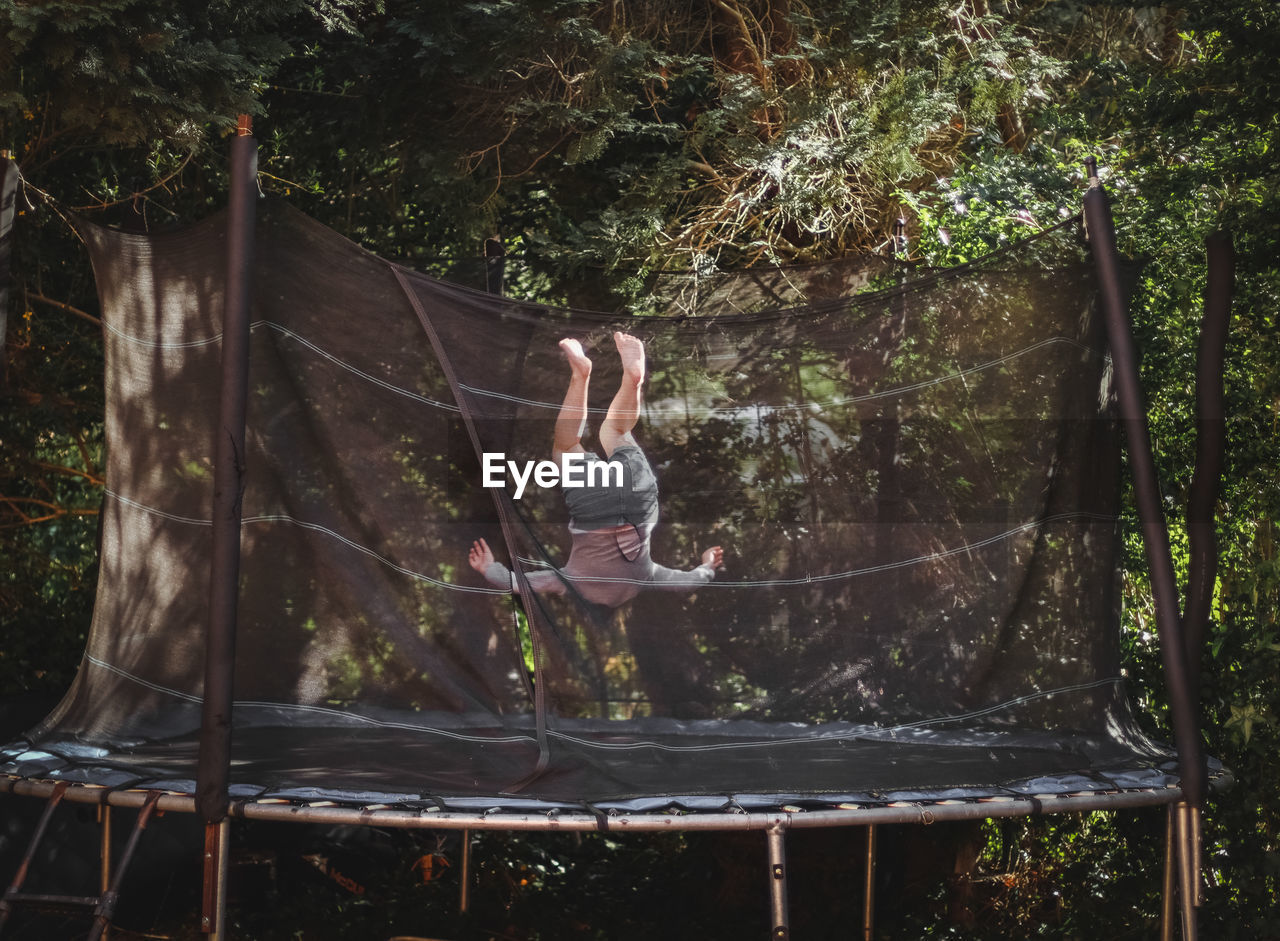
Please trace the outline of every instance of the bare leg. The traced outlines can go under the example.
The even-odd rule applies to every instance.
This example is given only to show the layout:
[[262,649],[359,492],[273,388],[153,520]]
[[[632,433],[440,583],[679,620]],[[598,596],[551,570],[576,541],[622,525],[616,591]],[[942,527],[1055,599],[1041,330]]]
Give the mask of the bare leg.
[[558,343],[568,359],[571,370],[570,382],[554,427],[553,438],[553,460],[559,463],[564,452],[584,453],[581,441],[587,413],[588,385],[592,367],[578,340],[565,338]]
[[643,342],[635,337],[618,331],[614,337],[621,361],[623,373],[619,388],[612,401],[599,433],[600,443],[609,458],[616,448],[625,443],[634,444],[631,432],[638,420],[641,400],[641,389],[645,376],[645,352]]

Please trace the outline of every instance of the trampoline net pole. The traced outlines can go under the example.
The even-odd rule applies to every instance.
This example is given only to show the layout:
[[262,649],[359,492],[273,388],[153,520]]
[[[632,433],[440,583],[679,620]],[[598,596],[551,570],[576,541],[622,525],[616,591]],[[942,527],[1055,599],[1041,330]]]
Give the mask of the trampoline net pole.
[[[1202,804],[1206,778],[1197,714],[1198,698],[1191,687],[1185,627],[1179,605],[1169,537],[1161,505],[1161,497],[1141,390],[1136,349],[1121,285],[1114,224],[1094,160],[1087,163],[1090,181],[1084,200],[1084,215],[1099,282],[1099,290],[1110,343],[1120,415],[1125,430],[1137,509],[1148,562],[1163,664],[1168,683],[1171,715],[1185,805],[1198,809]],[[1195,884],[1198,880],[1199,860],[1192,836],[1191,810],[1178,814],[1178,846],[1182,889],[1184,939],[1195,938]]]
[[1214,523],[1225,451],[1225,419],[1223,375],[1234,275],[1234,249],[1230,233],[1218,232],[1206,238],[1207,280],[1197,359],[1196,382],[1197,416],[1197,455],[1187,511],[1190,558],[1184,617],[1188,681],[1191,694],[1198,699],[1200,695],[1200,657],[1210,613],[1218,565],[1218,556]]
[[1083,203],[1090,244],[1098,274],[1099,287],[1111,350],[1121,419],[1125,429],[1138,513],[1149,566],[1162,658],[1169,687],[1170,705],[1184,793],[1188,802],[1199,807],[1204,790],[1205,769],[1200,747],[1197,715],[1189,687],[1184,631],[1173,569],[1169,537],[1163,513],[1148,425],[1142,399],[1136,349],[1121,286],[1114,225],[1103,187],[1096,176],[1096,165],[1089,161],[1090,184]]
[[224,313],[222,335],[221,387],[215,440],[211,564],[201,731],[197,775],[197,806],[206,823],[222,821],[227,811],[239,581],[242,496],[245,484],[245,427],[248,392],[249,326],[257,157],[256,141],[247,132],[247,117],[241,120],[241,134],[232,141]]

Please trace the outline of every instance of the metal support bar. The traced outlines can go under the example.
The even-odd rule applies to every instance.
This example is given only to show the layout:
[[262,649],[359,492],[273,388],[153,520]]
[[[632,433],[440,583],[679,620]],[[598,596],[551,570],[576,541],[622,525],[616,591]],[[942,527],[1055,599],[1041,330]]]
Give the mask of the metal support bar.
[[460,874],[460,885],[459,912],[465,916],[469,911],[470,905],[471,873],[471,838],[469,828],[461,831]]
[[1203,858],[1203,832],[1202,828],[1203,812],[1199,807],[1189,807],[1191,831],[1192,860],[1194,860],[1193,905],[1198,908],[1204,904],[1204,885],[1203,870],[1201,862]]
[[[102,892],[96,897],[27,893],[19,891],[29,872],[30,864],[45,833],[53,812],[61,801],[67,790],[67,782],[59,782],[54,791],[36,828],[26,854],[11,885],[0,902],[0,930],[5,925],[14,905],[18,903],[28,903],[66,908],[90,908],[94,922],[87,936],[88,941],[102,941],[109,927],[119,896],[119,889],[143,833],[161,797],[160,791],[149,791],[140,810],[132,832],[113,877],[107,882],[105,868]],[[102,845],[106,861],[110,858],[109,836]]]
[[875,824],[868,824],[865,829],[865,861],[862,930],[863,941],[871,941],[874,934],[875,882],[875,867],[877,834]]
[[68,788],[68,782],[63,781],[56,784],[29,843],[27,850],[4,897],[0,902],[0,931],[2,931],[12,910],[12,903],[20,900],[21,889],[29,873],[30,865],[47,829],[50,820],[54,811],[63,798]]
[[1184,802],[1173,807],[1176,823],[1176,843],[1183,851],[1180,855],[1180,864],[1178,868],[1180,909],[1182,918],[1182,941],[1197,941],[1198,934],[1196,909],[1199,892],[1197,885],[1199,878],[1198,858],[1195,853],[1194,823],[1193,819],[1199,812]]
[[213,941],[226,937],[224,929],[226,918],[226,890],[229,865],[230,834],[229,830],[230,820],[225,818],[217,823],[207,823],[205,829],[204,872],[202,899],[201,930]]
[[769,861],[769,888],[771,907],[771,928],[770,937],[776,941],[786,941],[789,937],[789,920],[787,904],[787,876],[785,856],[785,828],[780,820],[769,827],[766,832]]
[[[101,861],[99,891],[104,895],[110,890],[112,867],[111,863],[112,815],[112,808],[108,803],[99,806],[99,820],[101,827],[101,847],[100,851]],[[102,941],[109,941],[109,928],[102,933]]]
[[1176,851],[1176,821],[1177,805],[1169,805],[1166,815],[1164,865],[1162,884],[1162,894],[1160,941],[1173,941],[1173,926],[1175,915],[1178,872],[1178,855]]
[[13,903],[28,903],[53,908],[96,908],[101,902],[101,896],[73,896],[39,893],[14,893],[7,898]]
[[136,821],[109,886],[100,898],[94,912],[94,925],[88,936],[88,941],[101,941],[109,925],[118,901],[120,888],[129,865],[134,855],[142,834],[156,809],[157,804],[161,795],[161,791],[150,791]]
[[[977,800],[952,803],[896,802],[886,805],[847,805],[795,814],[769,810],[691,814],[675,817],[665,814],[622,814],[608,818],[610,830],[631,832],[716,831],[759,831],[784,818],[788,829],[820,829],[843,826],[996,819],[1021,816],[1106,811],[1173,804],[1183,797],[1180,787],[1168,783],[1162,787],[1066,793],[1055,798],[1044,795],[992,802]],[[373,811],[355,804],[341,805],[245,801],[232,803],[228,813],[236,818],[327,825],[372,825],[395,828],[436,830],[600,832],[602,828],[600,815],[568,810],[486,812],[389,809]],[[66,800],[93,805],[106,801],[116,807],[140,808],[145,799],[145,791],[115,790],[104,794],[100,787],[73,785],[68,791]],[[47,800],[56,784],[0,775],[0,792]],[[162,797],[158,808],[164,812],[198,813],[193,796],[174,793]],[[1213,778],[1224,785],[1234,779],[1224,771]]]

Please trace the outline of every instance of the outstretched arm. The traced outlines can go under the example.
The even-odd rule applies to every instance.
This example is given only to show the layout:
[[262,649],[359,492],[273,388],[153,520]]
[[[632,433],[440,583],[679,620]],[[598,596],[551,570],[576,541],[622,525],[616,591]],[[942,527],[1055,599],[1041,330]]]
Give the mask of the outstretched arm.
[[[497,561],[492,551],[485,540],[481,538],[474,542],[468,553],[468,560],[471,567],[493,586],[503,591],[518,592],[518,582],[513,573],[503,564]],[[555,571],[540,571],[525,574],[526,581],[535,592],[546,593],[563,593],[565,589],[564,583]]]
[[468,553],[468,561],[471,567],[494,587],[504,591],[516,591],[516,582],[508,568],[497,560],[485,539],[481,538],[474,541]]
[[481,575],[485,575],[488,566],[495,563],[495,556],[485,540],[481,538],[474,541],[468,553],[468,560],[471,567]]
[[692,570],[684,571],[654,564],[650,580],[655,588],[667,590],[692,590],[713,580],[717,569],[723,565],[723,550],[719,545],[704,551],[701,556],[701,564]]

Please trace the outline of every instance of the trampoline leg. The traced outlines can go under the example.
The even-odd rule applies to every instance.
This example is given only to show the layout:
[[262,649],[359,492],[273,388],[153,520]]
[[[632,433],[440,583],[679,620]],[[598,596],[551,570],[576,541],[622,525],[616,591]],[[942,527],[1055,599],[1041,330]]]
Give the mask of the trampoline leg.
[[769,862],[769,880],[772,926],[770,936],[775,941],[786,941],[789,937],[789,922],[787,906],[787,889],[785,855],[785,828],[780,822],[776,822],[767,829],[767,834]]
[[460,887],[459,912],[464,915],[468,913],[470,904],[471,860],[471,839],[469,829],[463,829],[461,833],[460,870]]
[[[101,843],[100,894],[105,895],[110,891],[111,883],[111,805],[102,803],[99,807],[99,821],[101,825]],[[110,926],[106,925],[101,936],[104,941],[108,941],[110,934]]]
[[1173,926],[1175,915],[1175,900],[1178,866],[1178,855],[1176,851],[1176,820],[1177,810],[1176,805],[1170,804],[1167,809],[1162,894],[1162,905],[1160,929],[1160,941],[1173,941]]
[[1182,941],[1197,941],[1197,906],[1199,898],[1198,884],[1199,879],[1198,848],[1195,844],[1195,836],[1197,811],[1186,803],[1175,804],[1176,823],[1176,839],[1179,861],[1179,883],[1182,919]]
[[201,922],[202,932],[209,935],[210,941],[219,941],[228,937],[224,931],[226,912],[226,898],[230,836],[229,832],[230,820],[225,816],[219,823],[206,823],[202,917]]
[[69,785],[63,780],[55,786],[32,836],[27,850],[9,887],[0,903],[0,931],[4,927],[11,912],[14,899],[20,892],[25,882],[31,865],[54,811],[62,800]]
[[865,941],[872,941],[874,932],[874,905],[876,835],[876,825],[869,823],[866,827],[866,840],[862,936]]
[[1202,829],[1203,813],[1199,807],[1190,807],[1189,811],[1191,827],[1191,833],[1193,885],[1193,903],[1198,909],[1204,905],[1204,891],[1205,885],[1202,868],[1203,854],[1203,833]]
[[143,833],[154,814],[161,795],[161,791],[149,791],[143,805],[140,809],[130,836],[123,850],[114,874],[102,895],[98,898],[93,912],[94,924],[87,936],[87,941],[98,941],[106,936],[119,896],[126,872],[132,860]]

